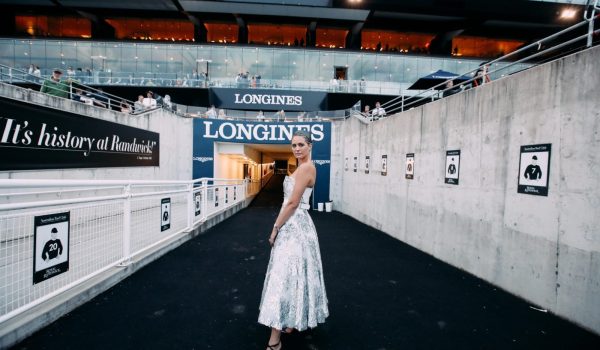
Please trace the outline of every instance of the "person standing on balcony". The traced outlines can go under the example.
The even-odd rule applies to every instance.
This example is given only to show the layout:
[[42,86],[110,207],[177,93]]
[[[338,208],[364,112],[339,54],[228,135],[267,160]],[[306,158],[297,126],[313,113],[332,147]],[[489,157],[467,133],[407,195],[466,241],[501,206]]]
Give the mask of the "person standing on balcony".
[[214,105],[211,105],[210,109],[208,109],[206,113],[206,117],[209,119],[216,119],[217,117],[217,113]]
[[366,89],[366,82],[364,78],[361,78],[360,82],[359,83],[359,89],[360,93],[365,93]]
[[33,79],[37,82],[39,82],[41,77],[41,71],[39,67],[40,66],[35,66],[35,67],[32,74],[36,77]]
[[362,112],[363,116],[364,116],[370,119],[371,119],[372,115],[371,112],[370,107],[369,105],[365,105],[363,113]]
[[386,117],[386,112],[384,108],[382,107],[381,106],[379,101],[377,102],[376,103],[374,110],[373,108],[372,114],[375,120],[376,119]]
[[52,74],[51,79],[45,79],[42,86],[40,91],[49,95],[65,98],[69,98],[69,91],[70,89],[68,84],[61,81],[62,71],[58,69],[55,69]]
[[143,99],[143,103],[144,109],[149,109],[154,108],[157,106],[157,102],[155,98],[154,100],[154,95],[152,91],[148,91],[147,93],[147,97]]
[[134,104],[134,112],[139,113],[143,111],[144,109],[143,101],[144,99],[143,95],[139,95],[138,98],[138,99]]
[[485,63],[480,64],[480,66],[475,73],[475,78],[472,83],[472,86],[475,87],[482,85],[486,83],[489,83],[491,80],[488,73],[488,67],[487,63],[483,62]]

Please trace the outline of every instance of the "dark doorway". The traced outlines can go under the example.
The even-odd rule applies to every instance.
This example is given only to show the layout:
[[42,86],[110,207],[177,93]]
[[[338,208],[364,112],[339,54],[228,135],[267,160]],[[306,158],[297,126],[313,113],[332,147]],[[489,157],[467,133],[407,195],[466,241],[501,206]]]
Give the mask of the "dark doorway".
[[247,178],[251,178],[251,174],[249,174],[249,165],[247,164],[243,164],[243,174],[242,174],[244,179]]
[[274,173],[277,174],[287,174],[287,168],[288,164],[287,160],[276,160],[275,163],[275,169]]
[[334,67],[335,69],[335,79],[342,80],[347,80],[347,72],[348,68],[346,67]]

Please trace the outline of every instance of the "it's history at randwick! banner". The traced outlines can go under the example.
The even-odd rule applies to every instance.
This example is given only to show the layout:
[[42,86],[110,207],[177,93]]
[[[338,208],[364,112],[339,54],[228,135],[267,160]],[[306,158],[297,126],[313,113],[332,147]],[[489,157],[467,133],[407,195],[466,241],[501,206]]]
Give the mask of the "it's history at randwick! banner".
[[0,171],[46,169],[114,167],[159,166],[159,134],[145,130],[90,117],[0,97],[0,149],[1,153]]

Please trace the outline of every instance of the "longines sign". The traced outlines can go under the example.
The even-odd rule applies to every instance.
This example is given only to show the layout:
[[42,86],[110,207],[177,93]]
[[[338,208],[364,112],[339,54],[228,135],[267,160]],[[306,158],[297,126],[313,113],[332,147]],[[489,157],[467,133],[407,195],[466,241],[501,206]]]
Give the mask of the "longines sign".
[[287,107],[292,106],[298,106],[302,105],[302,96],[292,95],[277,95],[255,94],[246,94],[242,95],[238,93],[234,94],[235,98],[235,104],[252,104],[256,105],[260,104],[267,105],[283,105]]
[[214,105],[218,108],[223,108],[253,110],[272,110],[299,111],[317,111],[327,109],[325,103],[327,94],[324,92],[285,90],[265,89],[247,89],[225,88],[210,88],[210,103]]
[[[216,157],[218,149],[214,145],[220,143],[229,143],[248,144],[250,148],[258,144],[273,144],[286,145],[291,157],[291,147],[290,142],[295,131],[300,130],[305,130],[311,133],[313,143],[312,150],[312,159],[317,168],[317,177],[313,199],[316,203],[329,201],[329,195],[331,160],[331,130],[332,126],[330,122],[270,122],[236,121],[194,118],[193,123],[193,151],[192,158],[193,178],[215,177],[216,169],[224,167],[222,161],[227,165],[229,161]],[[264,174],[262,167],[258,174]]]
[[19,170],[112,167],[159,166],[159,134],[149,131],[68,112],[61,111],[0,97],[0,150],[2,157],[0,164],[0,171]]
[[215,139],[221,141],[228,141],[235,140],[236,142],[275,141],[282,141],[286,143],[290,141],[295,130],[303,130],[310,131],[313,142],[318,142],[324,139],[324,125],[319,123],[313,124],[267,124],[232,122],[223,122],[217,123],[206,120],[203,123],[204,130],[202,137],[208,139]]

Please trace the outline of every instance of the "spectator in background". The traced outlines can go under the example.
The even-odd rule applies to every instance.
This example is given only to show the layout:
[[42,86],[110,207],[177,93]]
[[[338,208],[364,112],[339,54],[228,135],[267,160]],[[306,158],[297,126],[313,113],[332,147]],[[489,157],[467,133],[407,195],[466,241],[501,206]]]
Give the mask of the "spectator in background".
[[87,96],[81,88],[75,88],[75,92],[72,95],[72,100],[84,103],[88,105],[93,105],[93,99]]
[[330,81],[330,83],[331,91],[336,92],[338,89],[339,83],[336,77],[333,77]]
[[163,106],[167,109],[171,111],[173,110],[173,104],[171,101],[170,95],[166,94],[163,99]]
[[381,118],[386,117],[386,112],[384,108],[382,107],[381,106],[379,101],[377,101],[375,107],[372,112],[374,119],[378,119]]
[[32,75],[35,69],[34,65],[32,64],[30,64],[28,70],[28,74]]
[[146,94],[146,98],[144,98],[142,102],[144,109],[149,109],[154,108],[157,106],[157,102],[155,98],[154,100],[154,95],[152,91],[148,91]]
[[488,66],[486,62],[482,62],[479,67],[475,73],[475,78],[472,82],[472,87],[476,87],[490,82],[491,80],[488,73]]
[[285,113],[283,109],[275,113],[275,117],[277,121],[283,120],[281,121],[285,120]]
[[137,113],[142,112],[144,109],[144,103],[143,105],[144,96],[139,94],[138,99],[134,104],[134,111]]
[[366,82],[364,78],[361,78],[360,82],[359,83],[359,89],[360,93],[365,93],[366,89]]
[[69,84],[61,81],[62,71],[58,69],[55,69],[52,74],[51,79],[45,79],[42,86],[40,92],[59,97],[65,98],[69,98],[69,94],[70,90]]
[[94,105],[105,108],[109,107],[109,99],[104,93],[102,88],[97,88],[96,92],[92,94],[94,101]]
[[364,116],[369,117],[371,116],[371,112],[370,107],[369,105],[365,105],[363,113]]
[[75,72],[72,67],[73,66],[69,66],[67,69],[67,76],[71,78],[75,76]]
[[226,119],[226,117],[227,117],[224,109],[219,109],[218,114],[218,119]]
[[265,119],[265,117],[262,111],[259,111],[257,117],[256,117],[258,121],[264,121]]
[[34,70],[33,71],[33,75],[35,76],[34,81],[35,79],[38,83],[40,81],[41,75],[41,71],[39,67],[40,66],[35,66]]
[[208,109],[206,113],[206,117],[209,119],[216,119],[217,117],[217,113],[214,105],[211,105],[210,109]]
[[121,103],[120,109],[122,113],[126,113],[128,114],[132,112],[131,106],[126,102],[128,101],[122,100]]
[[191,76],[192,81],[191,86],[195,87],[198,86],[199,86],[200,77],[197,70],[195,69],[193,69],[192,72],[192,78]]
[[164,102],[164,100],[162,96],[157,93],[153,92],[153,97],[156,101],[156,105],[159,106],[163,106]]
[[207,87],[208,87],[208,76],[207,72],[202,72],[200,76],[200,78],[202,81],[202,86]]
[[78,102],[82,102],[83,92],[80,88],[76,88],[74,93],[72,94],[71,99],[74,101]]
[[457,86],[455,88],[453,80],[449,80],[446,82],[446,86],[445,91],[444,91],[442,96],[445,97],[455,94],[461,91],[461,87]]

